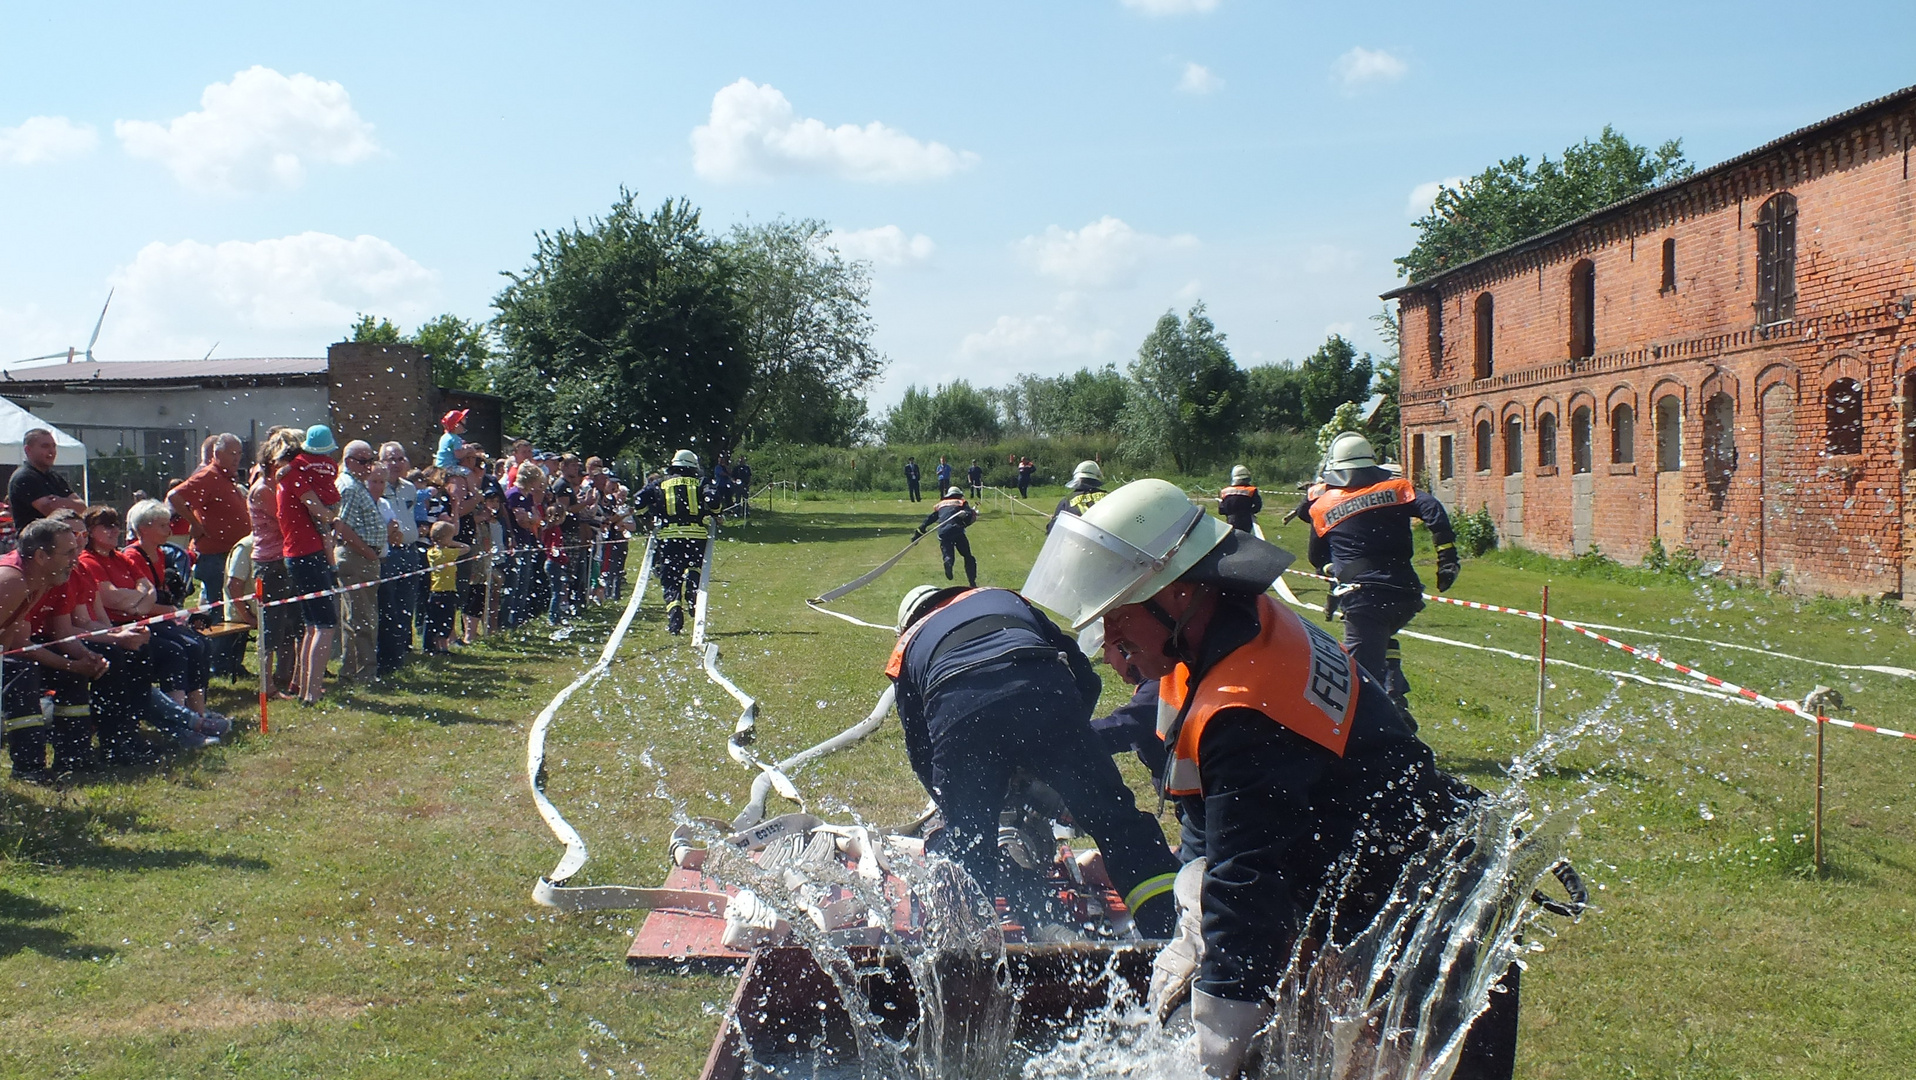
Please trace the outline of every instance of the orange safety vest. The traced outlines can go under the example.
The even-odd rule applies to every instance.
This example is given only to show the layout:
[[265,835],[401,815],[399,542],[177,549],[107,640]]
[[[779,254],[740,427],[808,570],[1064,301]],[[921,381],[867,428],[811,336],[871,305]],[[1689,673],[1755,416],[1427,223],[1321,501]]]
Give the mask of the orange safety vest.
[[1254,486],[1229,486],[1220,491],[1220,500],[1226,497],[1237,495],[1248,497],[1254,497],[1258,495],[1258,489]]
[[1390,479],[1360,488],[1331,488],[1314,497],[1309,509],[1314,533],[1320,537],[1325,536],[1335,525],[1359,513],[1378,508],[1409,504],[1415,500],[1415,488],[1409,480],[1400,477]]
[[1183,723],[1176,728],[1166,795],[1202,795],[1199,748],[1209,718],[1224,709],[1247,708],[1342,757],[1356,708],[1360,674],[1355,660],[1332,636],[1279,605],[1268,594],[1258,597],[1259,635],[1228,655],[1208,671],[1187,703],[1189,671],[1183,664],[1160,681],[1159,736],[1167,737],[1180,709]]
[[907,649],[917,633],[935,613],[944,607],[980,590],[976,589],[965,589],[938,604],[923,615],[900,635],[884,669],[887,676],[896,681],[901,675],[903,660]]

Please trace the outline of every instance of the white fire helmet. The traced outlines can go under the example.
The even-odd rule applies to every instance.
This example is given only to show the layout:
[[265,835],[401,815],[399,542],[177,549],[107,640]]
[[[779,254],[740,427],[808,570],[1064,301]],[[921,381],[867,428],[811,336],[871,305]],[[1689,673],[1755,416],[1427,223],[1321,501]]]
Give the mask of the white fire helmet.
[[1251,476],[1250,470],[1245,465],[1235,465],[1231,471],[1231,481],[1234,485],[1239,484],[1245,484],[1250,482]]
[[1122,486],[1081,515],[1060,514],[1024,585],[1023,596],[1063,616],[1075,631],[1117,607],[1147,599],[1183,575],[1233,533],[1229,523],[1203,512],[1176,486],[1160,479],[1143,479]]
[[943,591],[940,587],[927,584],[922,584],[909,589],[901,601],[897,612],[896,631],[902,634],[909,625],[913,614],[923,605]]
[[699,467],[699,460],[696,454],[688,449],[681,449],[674,454],[670,465],[677,467],[683,467],[695,469]]
[[1068,486],[1074,489],[1079,489],[1082,481],[1089,480],[1101,485],[1104,480],[1101,467],[1096,460],[1085,460],[1078,463]]
[[1356,470],[1377,467],[1375,451],[1368,439],[1356,432],[1345,432],[1336,436],[1331,442],[1322,471],[1322,477],[1328,484],[1339,485],[1347,482]]

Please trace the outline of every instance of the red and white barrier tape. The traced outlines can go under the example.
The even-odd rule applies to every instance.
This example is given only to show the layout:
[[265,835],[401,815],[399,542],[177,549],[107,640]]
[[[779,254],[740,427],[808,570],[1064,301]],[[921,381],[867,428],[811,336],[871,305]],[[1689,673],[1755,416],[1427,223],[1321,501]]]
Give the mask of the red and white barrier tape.
[[[1652,651],[1617,640],[1573,622],[1525,609],[1423,593],[1423,598],[1429,601],[1472,609],[1513,615],[1534,620],[1541,620],[1593,639],[1640,659],[1649,661],[1765,707],[1775,709],[1817,722],[1895,738],[1916,740],[1916,734],[1820,715],[1805,710],[1793,702],[1772,697],[1665,658]],[[1285,573],[1327,582],[1334,580],[1321,575],[1292,569]]]
[[[224,600],[122,623],[106,629],[87,631],[61,638],[0,652],[0,657],[11,657],[47,647],[99,637],[124,629],[149,626],[171,621],[184,621],[192,616],[228,606],[229,602]],[[338,595],[432,572],[445,567],[427,567],[365,582],[263,602],[241,597],[230,604],[257,603],[261,609],[291,604]],[[449,565],[456,565],[501,553],[487,552],[460,558]],[[563,552],[590,549],[592,544],[563,546]],[[629,543],[643,534],[636,534],[623,541]]]

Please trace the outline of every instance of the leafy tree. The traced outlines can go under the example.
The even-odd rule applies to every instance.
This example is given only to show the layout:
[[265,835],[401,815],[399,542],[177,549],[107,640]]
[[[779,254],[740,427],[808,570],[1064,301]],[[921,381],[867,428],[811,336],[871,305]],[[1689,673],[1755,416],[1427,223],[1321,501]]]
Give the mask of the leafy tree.
[[883,426],[886,441],[893,443],[919,444],[939,442],[989,441],[998,438],[1002,431],[996,410],[986,394],[962,379],[926,391],[915,385],[908,386],[901,400],[888,414]]
[[630,451],[655,458],[683,445],[715,451],[731,447],[751,377],[747,328],[738,303],[735,273],[720,244],[702,228],[698,211],[685,200],[667,201],[648,216],[624,190],[605,218],[539,236],[531,265],[495,298],[496,324],[508,356],[497,369],[495,385],[507,402],[508,421],[533,440],[611,458]]
[[1257,366],[1247,370],[1245,427],[1250,430],[1267,431],[1297,430],[1305,425],[1302,400],[1303,374],[1296,366],[1286,363]]
[[1398,456],[1401,443],[1399,405],[1401,342],[1401,329],[1396,313],[1388,306],[1370,317],[1388,351],[1376,361],[1371,390],[1384,396],[1369,422],[1373,442],[1378,452]]
[[361,312],[350,330],[349,341],[379,344],[401,344],[404,340],[398,327],[389,320],[382,317],[375,321],[375,317]]
[[1000,413],[1005,428],[1024,434],[1051,437],[1109,433],[1115,430],[1127,396],[1127,380],[1114,366],[1108,365],[1095,371],[1086,368],[1069,375],[1049,376],[1025,374],[1006,386],[984,391]]
[[466,320],[448,312],[423,324],[405,340],[421,349],[430,358],[435,382],[442,387],[487,392],[491,389],[490,366],[497,356],[489,328],[483,322]]
[[864,409],[857,395],[881,373],[886,362],[871,342],[872,323],[868,307],[870,280],[867,264],[846,261],[828,244],[830,228],[818,220],[779,221],[735,227],[723,247],[734,270],[751,372],[735,429],[740,435],[788,441],[800,433],[831,433],[826,443],[855,437],[836,422]]
[[1179,471],[1192,471],[1201,460],[1235,449],[1247,378],[1238,368],[1200,300],[1181,321],[1174,311],[1164,314],[1142,344],[1130,368],[1131,391],[1120,419],[1120,430],[1139,457],[1168,451]]
[[1523,155],[1508,158],[1461,182],[1457,187],[1443,186],[1429,212],[1414,224],[1420,236],[1409,254],[1395,260],[1400,274],[1417,281],[1571,221],[1626,198],[1692,174],[1693,168],[1683,154],[1680,140],[1669,140],[1653,150],[1634,144],[1607,124],[1598,138],[1567,147],[1560,162],[1545,157],[1533,168]]
[[1368,396],[1373,372],[1371,357],[1367,354],[1359,358],[1353,345],[1339,335],[1334,334],[1301,365],[1300,399],[1304,422],[1314,427],[1328,421],[1338,406],[1346,402],[1361,402]]

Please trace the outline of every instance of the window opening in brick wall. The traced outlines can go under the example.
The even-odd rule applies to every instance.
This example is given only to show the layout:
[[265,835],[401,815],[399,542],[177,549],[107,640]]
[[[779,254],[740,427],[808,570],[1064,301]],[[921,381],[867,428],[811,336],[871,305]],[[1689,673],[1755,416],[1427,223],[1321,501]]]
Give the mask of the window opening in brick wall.
[[1450,435],[1440,435],[1439,440],[1439,480],[1446,481],[1453,479],[1455,469],[1454,437]]
[[1475,470],[1480,473],[1487,473],[1491,470],[1492,454],[1493,428],[1491,423],[1487,418],[1477,422],[1475,434]]
[[1902,468],[1907,471],[1916,469],[1916,370],[1905,375],[1902,386]]
[[1488,292],[1478,295],[1475,304],[1475,361],[1473,373],[1473,379],[1485,379],[1491,377],[1493,370],[1494,299]]
[[1677,288],[1676,255],[1676,239],[1667,237],[1662,244],[1662,271],[1660,293],[1674,293]]
[[1833,455],[1861,454],[1863,447],[1863,389],[1854,379],[1842,378],[1833,382],[1827,387],[1825,397],[1826,431],[1826,452]]
[[1523,423],[1520,417],[1514,415],[1506,419],[1504,427],[1504,476],[1521,474],[1523,470]]
[[1705,404],[1703,419],[1703,463],[1706,487],[1714,510],[1722,509],[1737,466],[1737,450],[1735,440],[1735,403],[1728,393],[1719,392],[1712,395]]
[[1443,318],[1442,301],[1434,296],[1427,307],[1427,350],[1430,369],[1433,375],[1441,372],[1443,348]]
[[1680,471],[1682,465],[1682,414],[1681,399],[1673,394],[1666,394],[1658,400],[1655,407],[1657,464],[1658,472]]
[[1595,356],[1594,308],[1595,301],[1594,264],[1588,259],[1577,262],[1572,268],[1569,276],[1570,292],[1570,358],[1579,359]]
[[1588,406],[1579,406],[1573,412],[1571,420],[1571,442],[1572,472],[1577,473],[1588,473],[1592,471],[1592,409]]
[[1539,468],[1555,468],[1557,464],[1557,417],[1552,413],[1544,413],[1538,416],[1537,429],[1537,441],[1538,445],[1537,464]]
[[1625,403],[1617,405],[1611,412],[1611,463],[1616,464],[1634,464],[1634,411],[1631,405]]
[[1795,295],[1794,267],[1796,244],[1797,207],[1793,195],[1785,192],[1772,197],[1761,208],[1755,228],[1757,232],[1757,297],[1755,308],[1758,325],[1765,325],[1793,319]]
[[1411,451],[1411,478],[1414,485],[1422,487],[1428,487],[1428,479],[1425,474],[1426,467],[1425,444],[1425,436],[1420,433],[1412,436]]

